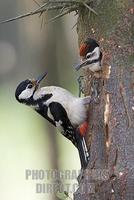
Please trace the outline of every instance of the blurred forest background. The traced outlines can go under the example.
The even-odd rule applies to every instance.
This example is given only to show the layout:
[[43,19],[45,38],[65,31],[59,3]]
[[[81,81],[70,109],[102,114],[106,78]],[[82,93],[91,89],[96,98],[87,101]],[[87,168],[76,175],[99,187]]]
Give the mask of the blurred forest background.
[[[10,23],[0,25],[0,178],[0,200],[41,200],[54,199],[53,194],[35,194],[35,185],[36,181],[25,179],[25,169],[45,169],[60,169],[64,170],[69,169],[80,169],[80,165],[77,150],[71,143],[58,133],[57,135],[54,128],[40,116],[30,108],[20,104],[16,101],[14,95],[16,87],[19,82],[27,78],[35,78],[47,70],[48,72],[48,76],[42,85],[55,85],[63,87],[71,91],[73,94],[78,95],[78,91],[76,79],[78,74],[76,74],[72,66],[78,62],[78,52],[76,28],[73,28],[76,22],[76,17],[73,15],[69,15],[50,24],[44,25],[44,23],[48,18],[53,16],[54,13],[49,13],[49,16],[43,14],[39,19],[38,15],[34,16]],[[37,6],[35,2],[31,0],[2,0],[0,3],[0,21],[19,15],[36,8]],[[77,182],[75,179],[73,182]]]

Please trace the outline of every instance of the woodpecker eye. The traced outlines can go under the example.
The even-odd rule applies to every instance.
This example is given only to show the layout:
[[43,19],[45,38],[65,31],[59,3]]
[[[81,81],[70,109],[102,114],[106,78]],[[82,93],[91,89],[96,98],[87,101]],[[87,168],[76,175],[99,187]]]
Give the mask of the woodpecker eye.
[[86,57],[87,59],[92,57],[96,54],[94,52],[92,53],[87,53]]
[[87,59],[91,57],[91,55],[87,55],[86,57]]
[[30,89],[34,86],[31,84],[30,84],[26,87]]
[[86,57],[87,59],[91,57],[93,55],[91,53],[87,53]]

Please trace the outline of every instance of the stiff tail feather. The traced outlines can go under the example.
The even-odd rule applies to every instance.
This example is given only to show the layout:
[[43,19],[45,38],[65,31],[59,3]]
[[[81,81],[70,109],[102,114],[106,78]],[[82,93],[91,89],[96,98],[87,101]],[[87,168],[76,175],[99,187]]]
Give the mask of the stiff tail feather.
[[89,155],[86,144],[84,137],[80,135],[78,128],[76,131],[76,139],[77,147],[79,154],[81,165],[82,169],[85,169],[88,163],[89,159]]

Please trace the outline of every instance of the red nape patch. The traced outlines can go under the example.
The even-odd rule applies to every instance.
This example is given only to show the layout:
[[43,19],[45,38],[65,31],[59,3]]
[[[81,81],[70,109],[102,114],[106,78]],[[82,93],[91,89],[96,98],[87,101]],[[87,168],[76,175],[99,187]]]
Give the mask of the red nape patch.
[[87,53],[89,48],[89,45],[85,44],[82,44],[80,47],[80,51],[79,52],[80,56],[84,56],[82,57],[86,56]]
[[87,132],[88,128],[88,122],[86,121],[80,125],[78,129],[79,129],[79,132],[81,136],[85,136]]

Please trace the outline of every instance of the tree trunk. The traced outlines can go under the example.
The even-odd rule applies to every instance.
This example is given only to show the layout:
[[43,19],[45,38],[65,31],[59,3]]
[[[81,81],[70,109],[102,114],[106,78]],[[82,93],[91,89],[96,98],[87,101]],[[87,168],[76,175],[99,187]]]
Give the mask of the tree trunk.
[[[78,25],[77,28],[79,40],[79,44],[88,37],[94,38],[101,44],[103,55],[103,65],[105,65],[109,73],[109,77],[105,78],[102,74],[98,79],[100,95],[99,96],[99,103],[92,103],[89,108],[89,130],[87,134],[87,143],[90,148],[90,160],[86,170],[84,172],[78,189],[74,196],[75,200],[119,200],[123,199],[128,200],[134,199],[134,152],[134,99],[133,90],[134,82],[133,84],[134,73],[132,51],[133,53],[132,42],[132,25],[133,15],[132,0],[122,0],[124,1],[112,0],[97,0],[91,5],[99,15],[96,15],[84,7],[79,9]],[[83,73],[85,78],[85,95],[90,94],[91,75],[89,71],[83,69]]]

